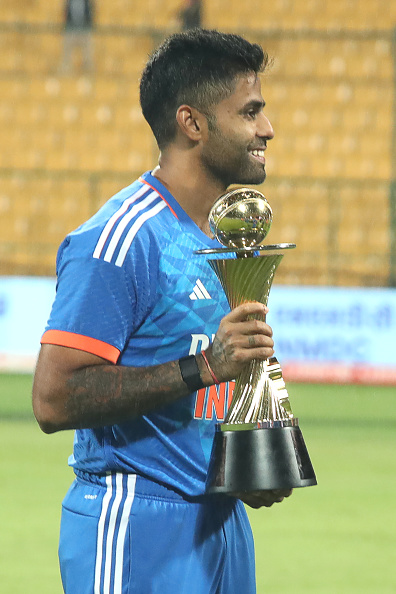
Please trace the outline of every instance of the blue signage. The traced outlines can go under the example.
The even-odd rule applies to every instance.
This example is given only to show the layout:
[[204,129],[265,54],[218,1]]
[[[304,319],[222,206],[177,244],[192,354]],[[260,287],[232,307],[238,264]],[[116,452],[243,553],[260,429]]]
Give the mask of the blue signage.
[[[353,381],[396,384],[396,289],[383,289],[273,286],[270,292],[268,322],[273,328],[276,354],[288,380],[321,381]],[[31,277],[0,277],[0,369],[16,369],[28,371],[33,370],[40,345],[40,339],[46,325],[55,293],[55,279]]]
[[55,280],[51,278],[27,277],[0,277],[0,369],[20,369],[24,371],[32,369],[40,347],[40,339],[44,330],[55,294]]
[[336,362],[390,366],[396,366],[396,350],[394,346],[396,334],[396,289],[370,289],[356,288],[288,287],[274,286],[271,291],[268,304],[270,311],[267,317],[269,324],[273,327],[276,352],[282,362]]

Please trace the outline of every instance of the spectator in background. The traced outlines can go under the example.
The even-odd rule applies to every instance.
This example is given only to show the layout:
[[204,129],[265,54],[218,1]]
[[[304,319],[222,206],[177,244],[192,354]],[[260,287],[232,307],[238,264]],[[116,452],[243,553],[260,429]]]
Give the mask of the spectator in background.
[[201,0],[185,0],[183,8],[179,11],[179,17],[182,26],[182,30],[192,29],[201,27]]
[[63,56],[61,71],[68,74],[74,70],[74,62],[76,50],[80,53],[81,67],[83,71],[92,71],[94,66],[92,32],[94,17],[94,11],[93,0],[66,0],[64,10],[64,18],[65,26]]

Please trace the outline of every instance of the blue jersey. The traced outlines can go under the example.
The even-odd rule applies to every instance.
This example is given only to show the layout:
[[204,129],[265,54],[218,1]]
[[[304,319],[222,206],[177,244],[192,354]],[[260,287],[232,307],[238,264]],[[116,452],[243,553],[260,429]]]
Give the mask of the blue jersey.
[[[207,348],[229,306],[219,281],[207,262],[207,257],[193,253],[199,249],[219,247],[218,243],[204,234],[157,179],[147,172],[140,179],[111,198],[94,216],[66,238],[59,249],[57,261],[57,293],[42,342],[80,349],[100,356],[118,365],[140,367],[165,363]],[[223,420],[231,399],[231,384],[223,383],[197,392],[139,418],[116,425],[76,431],[74,450],[69,462],[77,472],[103,473],[110,472],[135,473],[171,487],[187,495],[198,495],[204,492],[216,421]]]

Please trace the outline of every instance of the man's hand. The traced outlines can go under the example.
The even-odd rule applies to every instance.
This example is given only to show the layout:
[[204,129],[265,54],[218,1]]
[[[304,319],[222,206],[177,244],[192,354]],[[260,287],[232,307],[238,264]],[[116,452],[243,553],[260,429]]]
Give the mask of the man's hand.
[[282,502],[285,497],[289,497],[292,493],[292,490],[281,489],[273,490],[258,491],[246,493],[235,493],[232,495],[240,499],[246,504],[253,508],[257,509],[263,506],[266,507],[271,507],[274,503],[278,503]]
[[265,360],[273,356],[274,352],[273,348],[272,329],[264,320],[268,309],[264,304],[257,302],[247,302],[235,308],[222,319],[212,345],[205,351],[211,367],[220,382],[236,378],[241,372],[244,366],[254,359]]

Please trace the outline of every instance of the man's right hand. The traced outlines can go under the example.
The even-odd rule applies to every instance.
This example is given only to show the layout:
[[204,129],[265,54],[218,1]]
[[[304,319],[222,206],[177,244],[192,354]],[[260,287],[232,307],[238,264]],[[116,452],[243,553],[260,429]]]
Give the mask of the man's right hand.
[[274,343],[272,337],[272,329],[265,321],[265,316],[268,312],[267,306],[258,302],[247,302],[235,308],[222,319],[212,345],[205,350],[209,363],[215,375],[220,382],[234,379],[239,375],[246,364],[255,359],[266,360],[274,355]]

